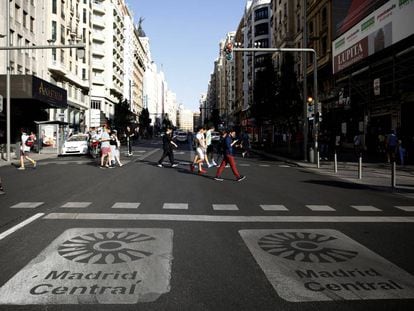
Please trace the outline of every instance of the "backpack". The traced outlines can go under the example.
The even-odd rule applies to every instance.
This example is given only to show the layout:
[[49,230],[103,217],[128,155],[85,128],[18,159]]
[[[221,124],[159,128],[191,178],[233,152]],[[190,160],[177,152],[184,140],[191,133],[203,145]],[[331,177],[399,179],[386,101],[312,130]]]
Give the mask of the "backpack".
[[26,139],[25,144],[26,146],[31,147],[33,146],[34,142],[31,138],[30,136]]

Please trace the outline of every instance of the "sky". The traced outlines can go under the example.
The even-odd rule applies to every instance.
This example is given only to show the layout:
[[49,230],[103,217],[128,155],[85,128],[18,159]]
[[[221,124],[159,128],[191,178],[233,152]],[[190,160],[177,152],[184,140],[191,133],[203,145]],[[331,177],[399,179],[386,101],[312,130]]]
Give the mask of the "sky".
[[169,89],[177,95],[178,102],[183,104],[185,108],[194,111],[199,111],[199,101],[201,93],[207,93],[208,84],[210,76],[214,69],[214,61],[219,57],[219,42],[226,37],[227,32],[236,31],[244,12],[246,0],[165,0],[161,1],[149,0],[126,0],[130,9],[133,13],[135,23],[138,23],[140,17],[144,17],[143,28],[150,41],[152,59],[164,73]]

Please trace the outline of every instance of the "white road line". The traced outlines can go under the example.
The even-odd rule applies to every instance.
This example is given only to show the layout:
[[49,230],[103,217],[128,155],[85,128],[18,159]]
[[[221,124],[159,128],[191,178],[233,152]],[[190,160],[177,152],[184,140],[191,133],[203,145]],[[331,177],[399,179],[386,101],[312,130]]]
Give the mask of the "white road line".
[[67,202],[67,203],[61,206],[61,208],[86,208],[93,203],[91,202]]
[[20,229],[21,228],[34,221],[39,218],[44,216],[46,214],[42,213],[38,213],[31,217],[18,224],[15,226],[0,234],[0,240],[4,239],[4,238]]
[[167,209],[180,210],[188,210],[188,204],[186,203],[164,203],[163,205],[163,209]]
[[306,205],[306,207],[313,211],[334,211],[336,210],[331,207],[327,205]]
[[404,211],[409,212],[414,212],[414,206],[394,206],[397,208]]
[[117,202],[110,208],[119,209],[137,209],[139,207],[140,203],[136,203],[122,202]]
[[213,204],[213,210],[224,211],[232,211],[239,210],[237,206],[238,205],[232,204]]
[[250,164],[246,164],[243,163],[239,164],[239,166],[244,167],[249,167],[252,165]]
[[266,164],[263,164],[259,165],[259,167],[270,167],[270,165]]
[[142,160],[146,158],[159,151],[160,149],[161,148],[157,148],[151,151],[146,153],[139,157],[139,160]]
[[220,222],[243,223],[291,223],[295,222],[300,223],[387,223],[414,223],[414,217],[373,216],[229,216],[221,215],[217,216],[209,215],[179,215],[157,214],[116,214],[94,213],[52,213],[45,216],[43,219],[56,220],[107,220],[122,221],[120,220],[131,221],[151,220],[158,221],[182,221],[205,222]]
[[363,211],[374,211],[372,212],[382,211],[382,210],[377,208],[373,206],[367,206],[351,205],[351,207],[357,210],[362,212]]
[[261,208],[265,211],[288,211],[288,209],[283,205],[260,205]]
[[44,204],[44,202],[21,202],[17,204],[10,207],[11,208],[36,208]]

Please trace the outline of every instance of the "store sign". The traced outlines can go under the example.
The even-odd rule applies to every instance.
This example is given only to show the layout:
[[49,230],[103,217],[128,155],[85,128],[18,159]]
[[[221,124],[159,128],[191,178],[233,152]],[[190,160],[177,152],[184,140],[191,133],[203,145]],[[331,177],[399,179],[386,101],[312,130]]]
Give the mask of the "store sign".
[[363,19],[357,24],[335,40],[332,44],[333,58],[333,72],[334,74],[369,56],[406,38],[414,33],[414,21],[412,17],[414,14],[414,1],[410,0],[391,0],[382,6]]
[[337,230],[323,229],[276,229],[274,230],[244,230],[238,231],[255,259],[280,297],[290,302],[333,301],[353,300],[414,299],[414,277],[408,273]]
[[170,290],[170,279],[172,255],[172,230],[167,229],[107,228],[96,229],[80,228],[68,229],[56,239],[25,267],[0,288],[0,304],[30,305],[69,304],[135,304],[139,302],[151,302]]
[[374,78],[373,84],[374,94],[375,96],[379,96],[380,94],[380,78],[376,78],[375,80]]
[[45,102],[56,108],[67,108],[67,91],[57,86],[47,82],[34,76],[32,78],[32,97]]

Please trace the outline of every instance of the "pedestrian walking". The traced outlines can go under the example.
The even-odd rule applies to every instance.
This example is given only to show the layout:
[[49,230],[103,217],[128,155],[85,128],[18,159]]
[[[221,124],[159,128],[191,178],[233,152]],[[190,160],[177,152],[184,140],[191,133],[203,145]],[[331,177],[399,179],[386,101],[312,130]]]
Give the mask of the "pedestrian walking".
[[121,167],[123,166],[123,165],[120,160],[120,152],[119,150],[120,146],[120,142],[117,135],[117,130],[112,130],[110,138],[111,138],[110,142],[111,154],[112,158],[111,159],[111,166],[114,167],[116,163]]
[[130,126],[127,126],[125,131],[125,135],[127,143],[128,156],[132,156],[133,155],[132,150],[132,139],[135,135],[134,131],[132,130]]
[[241,135],[241,146],[243,150],[242,153],[243,158],[246,157],[250,156],[250,148],[251,150],[250,140],[249,136],[247,132],[243,131]]
[[104,127],[100,138],[101,148],[101,159],[100,168],[108,168],[110,167],[111,153],[110,141],[111,139],[109,133],[110,133],[110,129],[108,127]]
[[195,138],[194,137],[194,142],[196,149],[196,154],[195,156],[192,164],[190,164],[190,169],[193,173],[195,165],[196,166],[198,166],[198,172],[199,174],[203,174],[207,172],[207,171],[202,168],[202,164],[205,160],[206,145],[205,140],[205,128],[201,126],[201,127],[198,128],[198,131]]
[[20,165],[19,170],[25,170],[25,159],[29,161],[33,164],[33,168],[36,168],[36,161],[29,157],[28,154],[30,152],[32,144],[34,143],[30,141],[30,137],[23,128],[22,130],[21,128],[21,136],[20,155]]
[[207,130],[205,135],[206,147],[206,158],[205,156],[206,162],[209,168],[215,166],[217,166],[217,164],[214,160],[214,147],[212,143],[212,133],[215,129],[214,125],[210,125]]
[[388,163],[393,162],[395,161],[395,157],[397,153],[398,145],[398,139],[396,133],[395,135],[395,130],[391,130],[390,134],[387,135],[386,140],[387,160]]
[[223,181],[223,178],[220,177],[225,168],[227,164],[229,164],[235,177],[237,181],[243,181],[246,177],[239,174],[234,157],[234,150],[233,146],[239,141],[234,139],[236,137],[236,133],[234,129],[227,131],[223,131],[223,143],[222,147],[223,153],[223,159],[220,165],[221,166],[217,169],[216,176],[213,178],[218,181]]
[[158,162],[158,167],[163,167],[162,161],[168,156],[171,164],[171,167],[175,167],[179,165],[174,162],[174,160],[173,147],[177,148],[178,147],[172,139],[172,130],[171,128],[167,128],[166,132],[163,136],[162,138],[163,144],[163,154],[159,161]]
[[4,190],[1,178],[0,176],[0,195],[4,195],[5,194],[5,190]]

